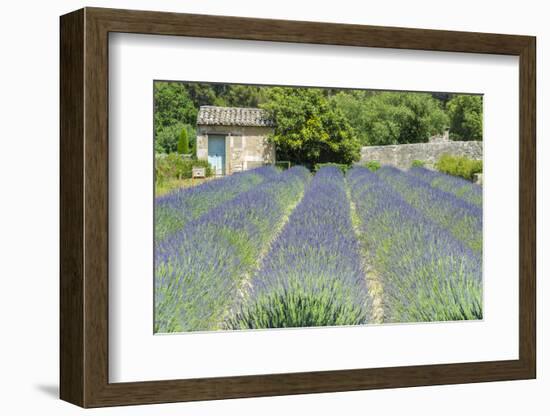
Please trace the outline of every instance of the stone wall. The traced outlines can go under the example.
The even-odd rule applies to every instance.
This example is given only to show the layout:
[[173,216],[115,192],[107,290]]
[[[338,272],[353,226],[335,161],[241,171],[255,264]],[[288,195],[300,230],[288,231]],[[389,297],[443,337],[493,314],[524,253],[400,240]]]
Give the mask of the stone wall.
[[391,165],[399,168],[406,169],[410,168],[413,160],[421,160],[425,162],[427,167],[432,167],[443,154],[448,154],[456,156],[464,156],[474,159],[482,159],[483,152],[482,147],[482,142],[478,141],[470,141],[466,142],[454,141],[438,142],[380,146],[370,146],[362,147],[361,152],[361,158],[359,163],[363,164],[369,161],[376,160],[382,165]]

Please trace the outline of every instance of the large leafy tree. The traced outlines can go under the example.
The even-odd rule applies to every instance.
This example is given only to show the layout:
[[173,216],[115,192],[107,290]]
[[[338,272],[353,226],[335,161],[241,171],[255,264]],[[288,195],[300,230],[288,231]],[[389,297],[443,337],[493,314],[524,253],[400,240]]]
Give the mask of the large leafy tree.
[[440,134],[447,128],[449,121],[441,105],[441,101],[434,98],[431,94],[423,93],[389,92],[346,91],[339,93],[332,97],[337,107],[341,109],[357,134],[362,145],[382,145],[427,142],[432,135]]
[[483,135],[482,101],[482,97],[477,95],[455,95],[447,104],[447,108],[450,119],[450,130],[449,135],[451,139],[464,141],[481,140]]
[[296,88],[274,87],[266,91],[266,102],[260,106],[268,111],[276,123],[276,127],[272,139],[276,146],[278,159],[311,166],[316,163],[333,162],[349,164],[359,159],[360,153],[360,145],[354,132],[343,113],[336,107],[335,103],[328,99],[325,90],[313,88]]
[[251,85],[227,84],[187,83],[185,86],[192,101],[197,108],[203,105],[230,106],[235,107],[257,107],[263,99],[263,95],[262,91],[266,88]]
[[194,104],[189,95],[187,87],[185,84],[178,82],[154,82],[154,115],[155,137],[155,151],[158,153],[168,153],[177,151],[177,143],[180,135],[183,129],[187,131],[190,141],[194,141],[194,130],[191,126],[195,126],[198,108]]
[[258,86],[238,85],[230,85],[225,92],[225,97],[226,105],[236,107],[258,107],[265,99],[263,92],[266,89]]
[[179,82],[154,82],[154,112],[155,130],[157,133],[164,128],[178,123],[189,124],[194,124],[196,121],[197,109],[189,95],[187,86]]
[[207,105],[212,105],[225,106],[226,104],[220,93],[223,89],[225,84],[196,83],[186,83],[185,88],[193,104],[197,110],[200,106]]

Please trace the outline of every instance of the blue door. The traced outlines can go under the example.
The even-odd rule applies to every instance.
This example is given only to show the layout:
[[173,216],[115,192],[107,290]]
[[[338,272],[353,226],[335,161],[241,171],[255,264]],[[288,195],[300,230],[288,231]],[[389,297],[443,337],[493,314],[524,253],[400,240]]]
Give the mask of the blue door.
[[225,160],[226,156],[225,151],[225,136],[221,135],[208,135],[208,161],[213,168],[216,175],[223,175],[225,172]]

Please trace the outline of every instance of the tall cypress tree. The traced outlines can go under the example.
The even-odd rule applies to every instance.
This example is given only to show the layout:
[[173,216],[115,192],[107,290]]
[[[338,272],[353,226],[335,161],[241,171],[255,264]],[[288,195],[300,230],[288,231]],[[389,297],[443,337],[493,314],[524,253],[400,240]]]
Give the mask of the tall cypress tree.
[[180,134],[180,135],[177,148],[179,154],[189,154],[189,141],[187,132],[186,128],[183,128]]

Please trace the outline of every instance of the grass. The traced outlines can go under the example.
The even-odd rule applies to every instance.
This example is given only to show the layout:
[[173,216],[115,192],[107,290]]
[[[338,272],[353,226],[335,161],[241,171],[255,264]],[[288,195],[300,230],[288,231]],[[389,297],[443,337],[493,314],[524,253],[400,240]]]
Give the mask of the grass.
[[203,184],[203,183],[218,179],[217,177],[214,176],[206,178],[186,179],[168,179],[162,182],[157,182],[155,185],[155,197],[162,196],[179,189],[183,189]]

